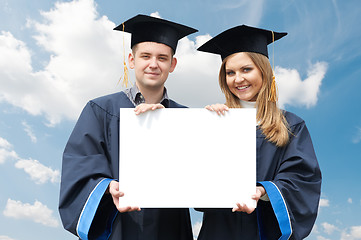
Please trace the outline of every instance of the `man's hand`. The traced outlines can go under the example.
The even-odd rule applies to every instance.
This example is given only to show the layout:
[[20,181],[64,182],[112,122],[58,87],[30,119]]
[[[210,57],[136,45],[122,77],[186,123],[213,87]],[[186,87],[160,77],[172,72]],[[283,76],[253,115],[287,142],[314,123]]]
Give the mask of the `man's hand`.
[[109,192],[112,196],[113,200],[113,202],[118,210],[120,212],[124,212],[139,211],[142,210],[138,207],[131,207],[133,206],[121,207],[119,205],[119,198],[124,196],[124,193],[119,191],[119,184],[118,182],[113,180],[114,181],[111,181],[108,187]]
[[158,103],[159,104],[151,104],[141,103],[143,104],[139,104],[134,110],[135,114],[138,115],[142,113],[146,112],[150,110],[153,110],[151,111],[158,109],[165,108],[162,104]]

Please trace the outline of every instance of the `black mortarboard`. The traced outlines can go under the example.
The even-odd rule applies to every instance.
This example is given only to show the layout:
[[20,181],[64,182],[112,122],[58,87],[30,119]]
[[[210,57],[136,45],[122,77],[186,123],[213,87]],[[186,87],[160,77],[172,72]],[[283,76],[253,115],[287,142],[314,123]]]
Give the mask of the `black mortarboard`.
[[145,42],[154,42],[166,44],[174,50],[175,53],[177,44],[180,39],[190,34],[199,31],[190,27],[169,21],[162,19],[144,15],[138,15],[121,24],[113,29],[116,30],[128,32],[132,34],[131,39],[131,47],[138,43]]
[[213,53],[221,55],[223,61],[227,56],[228,56],[234,53],[241,52],[254,52],[262,54],[268,57],[267,45],[281,38],[288,33],[280,33],[248,26],[242,25],[227,30],[219,34],[208,41],[198,48],[197,50],[205,52]]

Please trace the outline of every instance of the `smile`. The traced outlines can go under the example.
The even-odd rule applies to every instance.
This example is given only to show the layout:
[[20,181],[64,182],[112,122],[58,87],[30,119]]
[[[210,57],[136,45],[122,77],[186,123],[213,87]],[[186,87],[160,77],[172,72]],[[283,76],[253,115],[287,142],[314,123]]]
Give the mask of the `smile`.
[[154,72],[153,72],[146,72],[145,74],[152,76],[157,76],[161,74]]
[[251,86],[241,86],[239,87],[235,87],[239,90],[243,90],[249,88]]

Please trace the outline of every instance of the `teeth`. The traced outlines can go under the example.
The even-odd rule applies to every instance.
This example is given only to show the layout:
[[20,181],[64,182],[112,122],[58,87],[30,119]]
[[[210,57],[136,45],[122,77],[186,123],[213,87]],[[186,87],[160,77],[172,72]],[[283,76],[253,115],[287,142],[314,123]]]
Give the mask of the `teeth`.
[[249,86],[245,86],[241,87],[237,87],[238,90],[241,90],[247,88]]

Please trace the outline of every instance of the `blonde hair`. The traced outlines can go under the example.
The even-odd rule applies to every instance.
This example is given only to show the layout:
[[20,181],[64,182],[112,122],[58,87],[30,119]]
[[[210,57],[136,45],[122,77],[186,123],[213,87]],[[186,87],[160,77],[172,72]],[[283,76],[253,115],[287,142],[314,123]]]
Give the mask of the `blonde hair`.
[[[276,102],[268,101],[272,82],[273,71],[268,58],[264,55],[252,52],[246,52],[247,56],[249,56],[253,62],[260,71],[262,75],[262,85],[257,97],[256,103],[257,109],[257,113],[256,117],[260,127],[267,140],[279,147],[285,146],[289,140],[289,129],[287,121],[282,112],[278,107]],[[225,67],[228,57],[223,60],[219,74],[219,82],[221,89],[225,96],[226,100],[226,105],[231,108],[242,108],[239,98],[232,93],[229,88],[226,81],[226,71]]]

